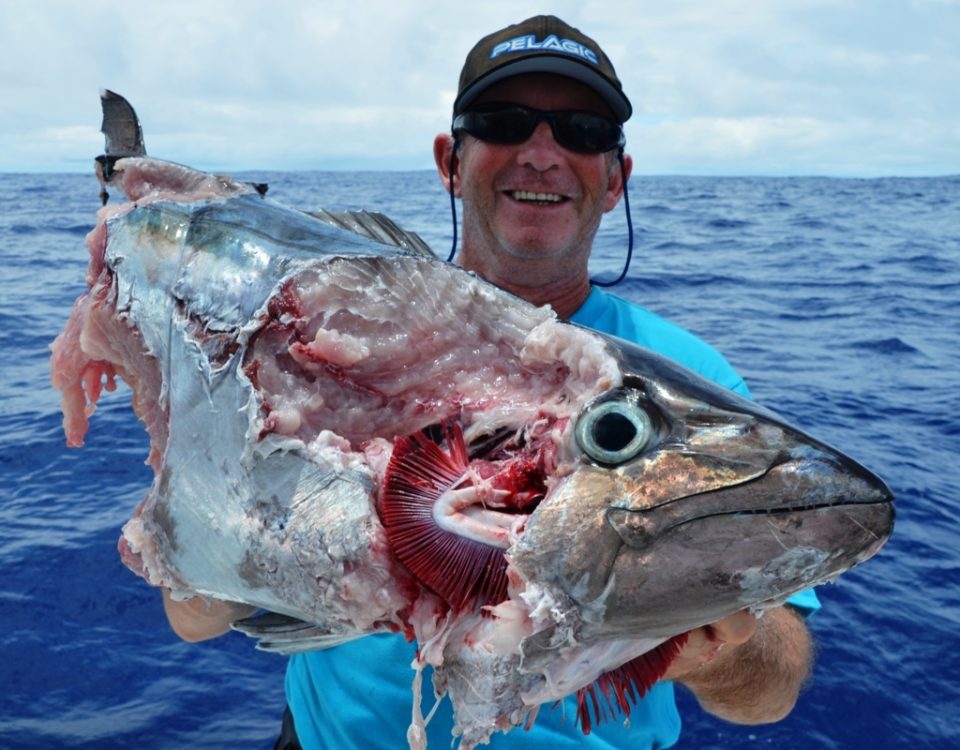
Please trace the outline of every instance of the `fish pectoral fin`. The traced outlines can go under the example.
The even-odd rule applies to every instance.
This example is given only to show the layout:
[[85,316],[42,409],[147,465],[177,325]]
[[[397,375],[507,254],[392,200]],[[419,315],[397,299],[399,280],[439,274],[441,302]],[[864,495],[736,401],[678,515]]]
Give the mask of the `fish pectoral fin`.
[[236,621],[232,624],[231,628],[258,640],[257,649],[284,654],[290,654],[330,648],[361,637],[366,633],[331,633],[324,628],[287,615],[271,612],[264,613]]

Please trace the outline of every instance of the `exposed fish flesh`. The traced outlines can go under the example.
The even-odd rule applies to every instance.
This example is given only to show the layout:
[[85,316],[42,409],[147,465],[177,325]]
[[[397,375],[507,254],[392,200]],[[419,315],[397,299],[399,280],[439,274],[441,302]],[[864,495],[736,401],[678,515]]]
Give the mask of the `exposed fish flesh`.
[[[807,587],[829,580],[878,552],[893,528],[892,496],[882,481],[852,460],[750,402],[647,350],[568,324],[445,261],[366,238],[272,201],[251,185],[142,156],[105,155],[98,164],[103,181],[125,192],[127,202],[104,207],[89,237],[88,288],[53,347],[53,381],[61,391],[68,444],[80,446],[100,391],[122,377],[150,437],[154,483],[122,531],[123,562],[150,582],[183,597],[198,594],[252,604],[274,613],[239,625],[279,652],[324,647],[374,632],[395,631],[420,643],[418,667],[434,665],[436,690],[449,694],[465,749],[533,719],[539,705],[579,692],[584,730],[599,716],[597,701],[609,700],[628,714],[632,699],[662,675],[687,632],[745,608],[764,609]],[[421,727],[414,721],[410,743],[422,743]]]

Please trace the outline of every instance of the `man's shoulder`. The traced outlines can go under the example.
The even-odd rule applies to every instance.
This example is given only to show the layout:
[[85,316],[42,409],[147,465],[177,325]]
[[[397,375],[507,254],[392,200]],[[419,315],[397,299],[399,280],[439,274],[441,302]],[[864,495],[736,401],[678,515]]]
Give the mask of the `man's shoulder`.
[[637,304],[593,286],[590,295],[578,311],[571,317],[570,321],[632,342],[662,354],[694,371],[744,395],[749,393],[743,380],[719,351],[687,329]]
[[[578,311],[570,318],[573,322],[626,338],[622,333],[636,333],[642,337],[651,337],[661,330],[673,334],[681,334],[696,339],[695,335],[673,322],[648,309],[626,299],[596,287],[592,287],[590,295]],[[608,328],[616,330],[604,330]]]

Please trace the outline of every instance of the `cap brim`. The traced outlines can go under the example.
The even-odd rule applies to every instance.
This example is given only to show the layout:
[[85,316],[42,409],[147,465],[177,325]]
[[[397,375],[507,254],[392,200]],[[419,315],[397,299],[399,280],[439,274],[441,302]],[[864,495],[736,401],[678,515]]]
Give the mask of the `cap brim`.
[[594,90],[601,96],[610,108],[615,118],[623,124],[632,114],[632,107],[626,96],[605,78],[583,63],[553,54],[548,55],[530,56],[506,64],[490,72],[476,81],[459,95],[454,105],[454,115],[459,114],[467,108],[491,85],[506,78],[526,73],[547,73],[560,75],[580,81]]

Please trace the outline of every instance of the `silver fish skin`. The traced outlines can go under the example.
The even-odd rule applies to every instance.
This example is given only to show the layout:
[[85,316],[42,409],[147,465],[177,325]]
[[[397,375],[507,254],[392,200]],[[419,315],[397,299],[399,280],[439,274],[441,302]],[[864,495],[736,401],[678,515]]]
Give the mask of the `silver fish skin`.
[[[62,391],[67,442],[80,446],[99,393],[119,376],[130,385],[134,408],[149,431],[155,481],[123,530],[120,547],[124,562],[149,582],[185,598],[196,594],[249,603],[279,615],[241,626],[281,652],[320,648],[375,632],[399,632],[420,642],[420,665],[435,666],[435,686],[450,695],[465,749],[528,721],[539,705],[571,693],[675,636],[748,607],[761,611],[805,588],[829,581],[877,553],[892,531],[894,513],[890,489],[867,469],[770,412],[645,349],[568,324],[450,264],[363,238],[271,201],[248,185],[143,156],[113,162],[108,180],[129,202],[104,208],[89,238],[88,288],[53,347],[53,384]],[[503,561],[505,583],[499,599],[453,602],[434,577],[443,557],[417,564],[389,518],[406,517],[396,485],[398,454],[407,453],[416,472],[423,453],[455,456],[460,434],[465,453],[463,476],[437,491],[437,509],[410,521],[415,535],[441,528],[446,539],[484,546]],[[533,472],[538,494],[533,503],[517,502],[510,488]],[[410,744],[423,744],[422,726],[413,722]]]

